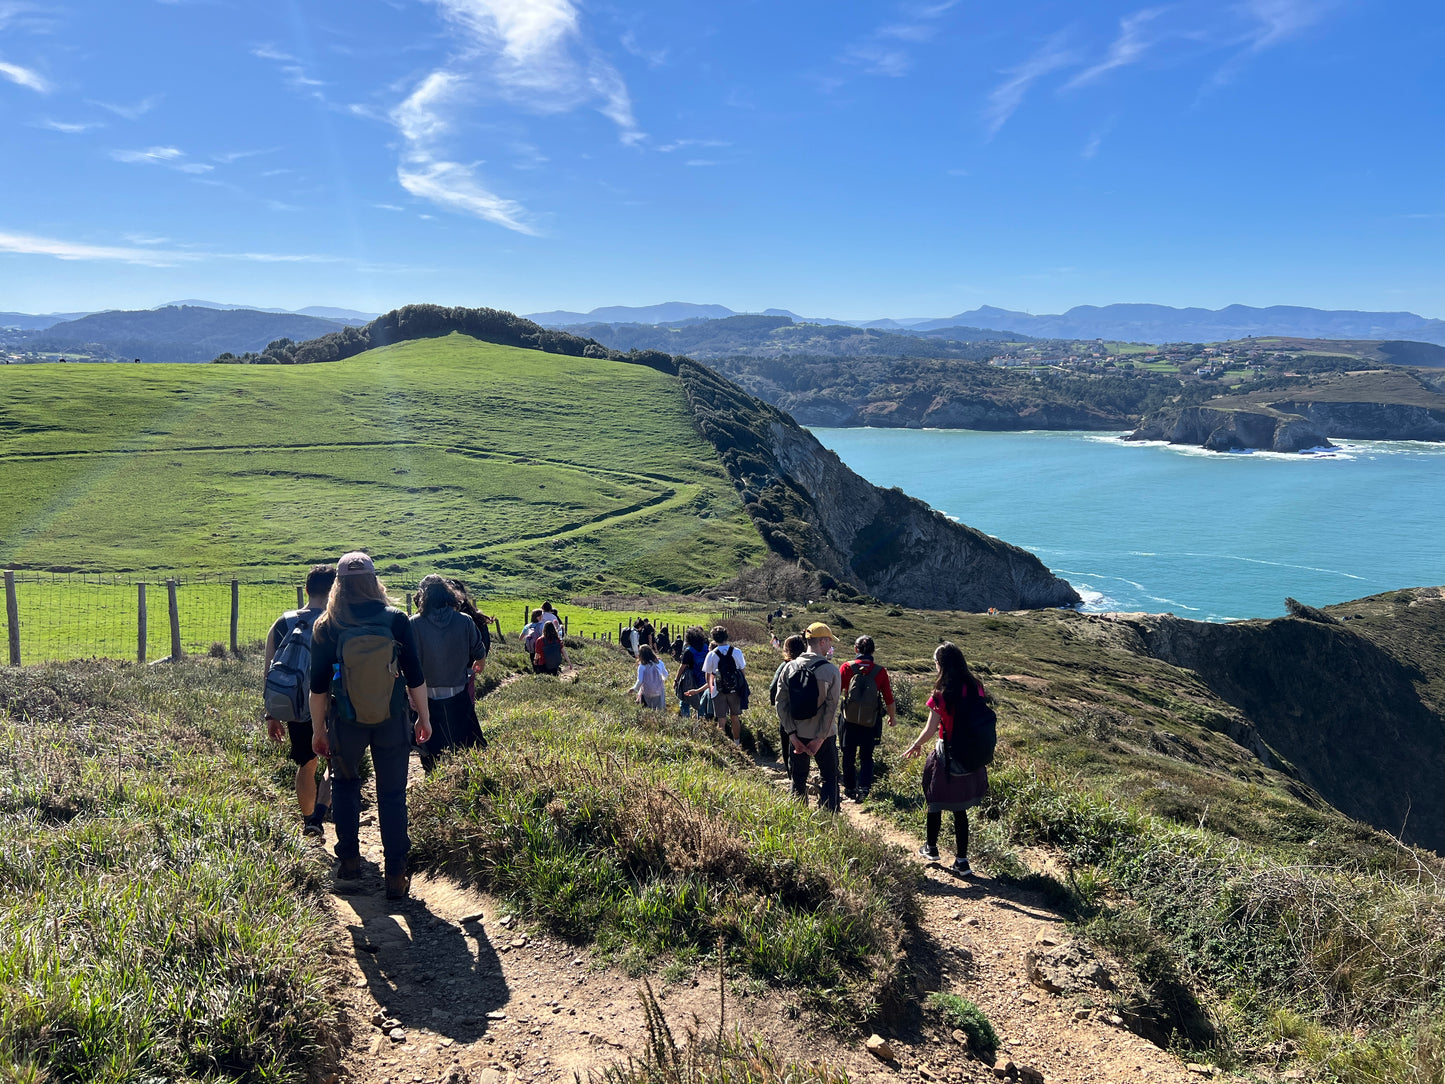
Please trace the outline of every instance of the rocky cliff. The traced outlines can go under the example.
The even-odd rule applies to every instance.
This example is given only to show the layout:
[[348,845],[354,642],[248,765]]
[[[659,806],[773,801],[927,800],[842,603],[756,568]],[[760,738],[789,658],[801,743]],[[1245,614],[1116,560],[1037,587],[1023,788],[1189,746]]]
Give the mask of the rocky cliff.
[[1123,619],[1136,630],[1150,657],[1196,672],[1220,698],[1242,711],[1267,747],[1286,762],[1275,765],[1301,779],[1342,812],[1445,854],[1445,682],[1440,661],[1445,658],[1445,598],[1439,588],[1390,593],[1317,611],[1296,607],[1307,616],[1213,625],[1160,615],[1132,615]]
[[779,397],[776,403],[804,425],[833,426],[865,426],[883,428],[932,428],[1013,431],[1036,429],[1118,431],[1134,423],[1131,417],[1085,405],[1049,401],[1028,401],[984,395],[963,395],[929,390],[911,393],[899,398],[857,403],[814,392],[790,394]]
[[1300,416],[1321,431],[1331,436],[1348,439],[1445,441],[1445,409],[1432,409],[1424,406],[1396,403],[1311,401],[1283,400],[1272,404],[1276,409]]
[[1125,439],[1132,440],[1163,440],[1173,444],[1193,444],[1214,451],[1262,450],[1280,452],[1297,452],[1313,448],[1331,446],[1324,430],[1302,415],[1270,407],[1247,409],[1198,406],[1183,408],[1165,408],[1144,418],[1137,429]]
[[881,599],[920,608],[983,610],[993,607],[1005,610],[1071,605],[1079,601],[1077,593],[1028,552],[953,521],[897,489],[883,490],[858,476],[785,413],[750,396],[705,366],[684,360],[678,371],[700,431],[718,450],[764,540],[779,555],[822,571],[845,591],[856,588]]

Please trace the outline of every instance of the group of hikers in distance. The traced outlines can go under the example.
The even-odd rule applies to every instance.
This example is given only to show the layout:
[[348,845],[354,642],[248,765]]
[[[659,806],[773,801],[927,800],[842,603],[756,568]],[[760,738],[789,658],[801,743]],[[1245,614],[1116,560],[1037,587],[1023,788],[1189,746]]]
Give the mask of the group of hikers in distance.
[[[387,898],[404,899],[409,892],[406,784],[412,747],[429,773],[446,750],[487,745],[476,714],[476,682],[486,667],[492,619],[479,611],[463,583],[434,574],[424,577],[415,593],[416,613],[410,617],[392,603],[369,555],[357,550],[332,565],[313,565],[306,579],[307,606],[281,615],[266,637],[264,702],[267,729],[273,741],[289,741],[304,833],[322,837],[328,811],[336,832],[337,879],[353,882],[362,876],[359,834],[362,759],[371,751]],[[834,639],[831,627],[818,621],[782,642],[783,658],[767,687],[794,798],[806,802],[811,771],[818,768],[820,808],[839,812],[843,798],[862,803],[874,783],[874,756],[884,724],[897,725],[895,697],[888,671],[875,661],[875,641],[865,634],[854,642],[854,658],[840,666],[833,663]],[[969,876],[967,810],[985,797],[996,737],[994,712],[958,646],[943,641],[934,653],[935,676],[926,724],[902,756],[909,759],[928,752],[922,775],[927,814],[923,857],[936,862],[943,812],[954,815],[955,873]],[[690,628],[670,647],[679,667],[671,682],[681,717],[717,718],[738,745],[752,694],[743,654],[720,623],[707,635],[701,627]],[[650,624],[628,646],[638,661],[631,694],[646,709],[665,711],[669,672]],[[545,603],[521,633],[534,672],[555,674],[570,663],[557,614]],[[327,758],[330,768],[318,784],[318,758]]]

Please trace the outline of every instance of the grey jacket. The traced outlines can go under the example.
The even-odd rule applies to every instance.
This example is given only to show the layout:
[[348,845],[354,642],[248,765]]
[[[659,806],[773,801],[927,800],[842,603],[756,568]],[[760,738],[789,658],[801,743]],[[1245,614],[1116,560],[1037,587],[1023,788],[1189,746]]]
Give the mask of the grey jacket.
[[792,718],[786,684],[789,676],[794,670],[823,657],[811,652],[807,652],[785,665],[777,676],[778,688],[775,706],[781,727],[785,733],[794,734],[802,741],[809,742],[819,737],[828,737],[837,734],[837,718],[842,689],[841,675],[838,667],[830,661],[824,662],[813,672],[819,688],[819,712],[811,718],[798,720]]
[[453,608],[439,610],[411,616],[412,630],[426,683],[430,689],[465,686],[471,663],[484,658],[485,652],[480,632],[473,620]]

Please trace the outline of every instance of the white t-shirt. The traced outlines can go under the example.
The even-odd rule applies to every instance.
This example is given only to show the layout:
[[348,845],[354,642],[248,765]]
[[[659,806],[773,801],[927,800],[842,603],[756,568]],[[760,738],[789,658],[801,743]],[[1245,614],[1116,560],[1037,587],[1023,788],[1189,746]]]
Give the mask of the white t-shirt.
[[552,623],[557,624],[560,628],[561,622],[560,618],[554,613],[544,611],[541,619],[543,623]]
[[718,651],[724,649],[730,651],[737,670],[742,671],[745,667],[745,661],[742,651],[731,644],[725,644],[713,649],[707,655],[702,667],[704,674],[715,674],[718,670]]

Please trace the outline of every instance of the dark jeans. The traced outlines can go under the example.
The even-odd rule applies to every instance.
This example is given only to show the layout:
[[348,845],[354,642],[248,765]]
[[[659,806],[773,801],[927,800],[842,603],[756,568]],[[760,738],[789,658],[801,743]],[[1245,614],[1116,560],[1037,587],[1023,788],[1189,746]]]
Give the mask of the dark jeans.
[[[842,738],[842,780],[844,790],[848,792],[866,791],[871,788],[874,777],[874,750],[881,736],[879,727],[863,727],[844,723]],[[854,762],[861,761],[861,765]]]
[[411,745],[410,725],[405,718],[394,718],[374,727],[331,719],[329,729],[332,752],[332,813],[337,835],[336,854],[342,860],[358,858],[361,785],[359,770],[365,750],[371,749],[377,796],[377,811],[385,858],[386,875],[405,874],[410,844],[407,829],[406,787]]
[[790,773],[792,782],[792,795],[805,801],[807,796],[807,783],[812,760],[816,760],[821,778],[819,807],[838,812],[841,806],[838,784],[838,763],[837,740],[835,736],[827,739],[818,750],[815,757],[793,752],[790,739],[788,744]]
[[429,700],[429,713],[434,735],[427,743],[419,746],[423,767],[429,772],[435,767],[435,758],[450,748],[479,746],[486,747],[487,743],[481,732],[474,702],[468,692],[464,691],[449,698]]
[[[957,859],[966,859],[969,835],[969,825],[966,810],[953,810],[956,855]],[[930,848],[936,849],[940,832],[943,813],[930,811],[926,815],[927,842]]]

